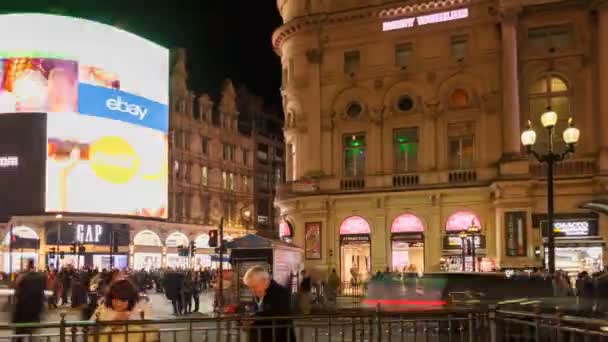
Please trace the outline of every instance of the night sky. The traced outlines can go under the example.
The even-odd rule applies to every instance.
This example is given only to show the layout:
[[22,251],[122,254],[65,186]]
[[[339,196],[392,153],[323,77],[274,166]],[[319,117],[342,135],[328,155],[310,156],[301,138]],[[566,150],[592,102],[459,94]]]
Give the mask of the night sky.
[[147,0],[0,0],[0,13],[30,12],[53,13],[80,17],[110,24],[118,24],[123,28],[169,48],[182,47],[188,49],[188,67],[190,76],[189,85],[197,94],[205,92],[217,97],[221,81],[226,78],[231,78],[236,86],[244,84],[256,94],[262,96],[268,105],[280,105],[280,62],[271,47],[271,33],[282,23],[274,0]]

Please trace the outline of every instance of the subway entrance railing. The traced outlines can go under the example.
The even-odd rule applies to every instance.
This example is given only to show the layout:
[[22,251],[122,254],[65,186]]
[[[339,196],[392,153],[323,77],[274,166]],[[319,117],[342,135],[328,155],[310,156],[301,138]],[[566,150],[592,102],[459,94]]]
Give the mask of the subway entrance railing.
[[264,342],[291,342],[302,341],[321,342],[346,341],[375,342],[381,341],[398,342],[440,341],[453,342],[509,342],[513,341],[556,342],[575,342],[608,341],[608,320],[593,319],[555,314],[550,315],[531,312],[505,310],[492,308],[483,311],[445,310],[429,312],[415,312],[399,313],[383,312],[339,313],[306,316],[268,317],[256,321],[244,316],[185,318],[162,320],[118,321],[103,322],[97,321],[65,321],[63,314],[60,322],[37,324],[0,324],[0,340],[32,342],[158,342],[226,342],[241,341]]

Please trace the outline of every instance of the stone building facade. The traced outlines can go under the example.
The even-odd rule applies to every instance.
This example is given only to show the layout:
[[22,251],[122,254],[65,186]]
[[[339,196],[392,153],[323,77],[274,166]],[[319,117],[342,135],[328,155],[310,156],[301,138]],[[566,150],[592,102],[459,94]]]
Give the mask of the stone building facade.
[[[547,139],[538,120],[548,105],[559,114],[554,147],[560,151],[564,148],[561,137],[568,117],[573,117],[582,134],[575,153],[556,166],[555,206],[557,239],[557,267],[571,271],[600,269],[606,261],[605,242],[608,235],[605,216],[580,208],[606,192],[607,152],[608,100],[603,95],[608,86],[608,16],[606,1],[542,1],[479,0],[357,1],[279,0],[277,4],[285,23],[275,31],[271,41],[282,61],[287,183],[281,188],[279,200],[285,226],[292,230],[294,242],[306,249],[306,266],[320,275],[335,267],[346,282],[355,273],[362,276],[387,268],[415,267],[418,271],[472,270],[471,240],[475,240],[476,270],[488,271],[495,268],[529,268],[543,266],[544,247],[543,227],[547,211],[545,168],[524,154],[519,138],[526,122],[531,119],[539,134],[537,148],[544,149]],[[480,232],[461,239],[461,232],[473,226]]]

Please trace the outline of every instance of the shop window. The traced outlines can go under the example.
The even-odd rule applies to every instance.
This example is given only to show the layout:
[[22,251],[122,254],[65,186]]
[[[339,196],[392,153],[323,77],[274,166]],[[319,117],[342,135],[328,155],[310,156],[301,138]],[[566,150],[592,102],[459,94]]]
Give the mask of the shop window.
[[394,130],[393,136],[394,160],[394,172],[411,172],[417,170],[419,140],[418,135],[418,128],[403,128]]
[[366,146],[365,135],[360,133],[361,134],[345,135],[343,142],[344,168],[344,177],[361,177],[365,175],[366,153]]

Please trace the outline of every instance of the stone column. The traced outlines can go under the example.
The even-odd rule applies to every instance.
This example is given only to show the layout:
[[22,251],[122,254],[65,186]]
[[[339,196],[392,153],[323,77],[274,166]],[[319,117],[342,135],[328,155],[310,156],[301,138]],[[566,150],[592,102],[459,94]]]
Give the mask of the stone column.
[[600,171],[608,171],[608,134],[604,133],[608,130],[608,97],[604,95],[608,92],[608,65],[604,62],[608,60],[608,4],[604,3],[598,7],[597,11],[598,29],[598,67],[599,99],[598,126],[599,130],[598,135],[598,142],[600,153]]
[[521,131],[520,116],[519,85],[518,76],[518,60],[517,37],[517,16],[520,9],[511,6],[501,8],[502,72],[502,84],[503,94],[502,98],[503,126],[503,159],[510,160],[521,152],[520,144],[520,129]]

